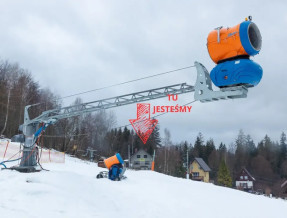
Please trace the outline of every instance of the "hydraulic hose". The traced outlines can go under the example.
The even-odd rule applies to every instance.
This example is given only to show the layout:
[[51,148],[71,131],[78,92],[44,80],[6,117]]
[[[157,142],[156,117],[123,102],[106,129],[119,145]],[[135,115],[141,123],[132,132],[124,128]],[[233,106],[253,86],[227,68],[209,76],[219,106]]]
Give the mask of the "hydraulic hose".
[[[6,160],[6,161],[0,162],[0,165],[4,165],[5,166],[5,164],[3,164],[9,162],[17,161],[21,159],[21,157],[20,158],[14,159],[13,160]],[[6,167],[5,167],[6,168]]]
[[7,168],[5,164],[2,162],[0,164],[1,165],[5,166],[3,167],[6,168]]

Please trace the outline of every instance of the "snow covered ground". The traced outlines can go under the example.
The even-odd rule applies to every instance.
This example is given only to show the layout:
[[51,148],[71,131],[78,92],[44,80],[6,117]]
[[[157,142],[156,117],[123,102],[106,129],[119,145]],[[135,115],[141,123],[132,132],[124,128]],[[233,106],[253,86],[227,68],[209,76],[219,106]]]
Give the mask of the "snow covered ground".
[[155,218],[204,217],[218,217],[223,218],[250,217],[255,218],[286,217],[287,201],[259,196],[227,188],[219,187],[211,184],[176,178],[149,171],[138,171],[126,170],[127,179],[119,182],[114,182],[107,179],[96,179],[96,174],[104,169],[98,168],[95,163],[86,162],[67,156],[65,164],[44,164],[43,167],[50,170],[37,173],[26,174],[8,170],[0,170],[0,218],[9,218],[57,217],[78,218],[94,217],[109,218],[113,217],[126,218],[140,218],[144,217]]

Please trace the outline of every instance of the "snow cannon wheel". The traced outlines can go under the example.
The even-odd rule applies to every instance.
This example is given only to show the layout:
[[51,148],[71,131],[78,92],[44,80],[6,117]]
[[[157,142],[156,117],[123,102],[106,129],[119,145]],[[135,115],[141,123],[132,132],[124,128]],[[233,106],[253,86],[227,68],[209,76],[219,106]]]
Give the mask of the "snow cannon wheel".
[[102,174],[100,172],[96,177],[97,179],[104,178]]
[[108,171],[102,171],[95,177],[98,179],[103,178],[107,178],[108,176]]

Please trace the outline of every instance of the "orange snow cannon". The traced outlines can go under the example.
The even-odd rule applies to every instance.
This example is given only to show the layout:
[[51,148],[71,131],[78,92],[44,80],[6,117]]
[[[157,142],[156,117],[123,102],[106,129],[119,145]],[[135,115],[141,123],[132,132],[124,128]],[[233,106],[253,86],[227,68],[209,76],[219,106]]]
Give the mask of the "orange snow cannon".
[[104,160],[104,163],[107,168],[110,169],[113,165],[118,164],[123,164],[124,162],[122,158],[118,152],[117,154]]
[[246,57],[253,56],[259,53],[262,44],[262,40],[260,32],[256,24],[247,19],[239,24],[233,27],[229,28],[225,28],[219,27],[209,33],[207,40],[207,46],[209,54],[212,60],[217,64],[223,61],[231,59],[235,57]]
[[250,57],[258,54],[261,49],[262,43],[262,38],[259,30],[255,23],[252,22],[252,17],[250,16],[239,24],[230,28],[225,28],[219,27],[209,33],[207,40],[207,46],[209,54],[212,60],[217,64],[210,73],[210,79],[212,80],[213,84],[220,88],[243,85],[248,88],[256,86],[261,80],[263,74],[263,70],[260,65],[251,60]]

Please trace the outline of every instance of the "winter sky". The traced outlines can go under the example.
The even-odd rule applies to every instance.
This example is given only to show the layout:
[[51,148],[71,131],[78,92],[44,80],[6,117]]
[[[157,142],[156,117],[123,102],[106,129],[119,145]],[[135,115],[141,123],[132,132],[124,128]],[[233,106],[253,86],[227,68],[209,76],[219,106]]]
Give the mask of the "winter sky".
[[[163,129],[167,128],[171,131],[172,141],[177,142],[187,140],[193,143],[198,132],[202,132],[206,139],[213,137],[217,145],[222,141],[228,144],[235,139],[240,128],[257,142],[267,134],[274,140],[278,140],[282,131],[287,131],[287,105],[286,101],[287,85],[286,59],[287,43],[287,1],[242,0],[238,1],[229,1],[147,0],[113,0],[109,1],[87,0],[75,1],[53,0],[32,1],[0,0],[0,39],[1,43],[0,58],[20,63],[21,67],[28,69],[43,88],[47,87],[60,96],[64,96],[179,68],[193,65],[194,61],[200,61],[209,71],[215,66],[209,57],[206,46],[207,34],[217,26],[231,27],[243,21],[248,15],[252,15],[261,32],[263,40],[261,53],[252,59],[263,67],[263,79],[258,86],[249,90],[247,99],[232,100],[209,103],[194,103],[190,113],[171,113],[158,117],[163,137]],[[97,100],[118,95],[185,82],[193,86],[196,78],[196,68],[186,70],[134,83],[79,96],[86,101]],[[136,104],[112,109],[117,116],[117,126],[127,125],[130,119],[136,118]],[[179,100],[173,104],[181,105],[193,100],[193,93],[178,96]],[[151,105],[165,105],[170,104],[167,99],[150,101]],[[70,104],[75,98],[64,100],[65,105]]]

